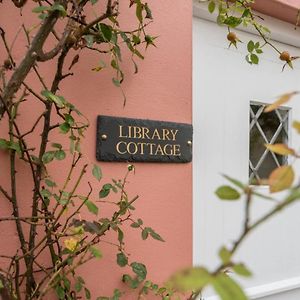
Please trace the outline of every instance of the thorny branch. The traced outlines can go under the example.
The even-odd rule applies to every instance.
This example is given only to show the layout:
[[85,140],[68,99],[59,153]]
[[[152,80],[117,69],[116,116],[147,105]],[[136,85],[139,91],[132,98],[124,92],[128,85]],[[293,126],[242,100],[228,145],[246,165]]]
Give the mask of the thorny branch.
[[[99,54],[120,60],[120,48],[117,37],[132,36],[125,39],[129,50],[143,57],[137,50],[137,45],[129,45],[134,34],[136,39],[146,34],[144,29],[147,25],[138,18],[138,28],[123,33],[117,21],[119,1],[107,0],[104,12],[88,21],[84,11],[89,0],[73,1],[58,0],[53,2],[49,1],[39,2],[42,19],[33,38],[23,23],[9,47],[4,27],[0,27],[0,33],[7,59],[0,67],[1,86],[0,93],[0,120],[8,124],[8,140],[0,136],[1,148],[7,150],[10,164],[10,189],[6,190],[6,185],[0,185],[0,193],[12,206],[12,216],[0,216],[0,223],[12,222],[16,224],[20,247],[13,256],[0,255],[0,258],[10,260],[8,269],[0,273],[7,274],[2,283],[11,282],[4,290],[8,293],[7,300],[16,299],[42,299],[50,289],[62,288],[76,299],[73,290],[68,290],[62,279],[69,275],[74,276],[77,267],[94,257],[89,252],[91,247],[100,242],[100,237],[112,228],[110,224],[103,225],[102,229],[94,235],[89,230],[79,239],[77,233],[72,232],[74,218],[80,215],[81,209],[91,203],[93,188],[88,181],[89,189],[84,200],[77,205],[80,196],[76,194],[87,170],[87,165],[84,164],[75,182],[71,184],[82,156],[80,149],[80,141],[88,125],[84,122],[75,120],[74,115],[85,118],[74,106],[57,94],[63,80],[74,74],[66,71],[65,63],[71,51],[85,48],[96,50]],[[69,172],[62,186],[52,181],[45,157],[51,153],[63,155],[54,158],[59,160],[65,156],[65,146],[53,142],[50,147],[50,131],[66,124],[69,126],[67,130],[70,135],[70,151],[73,157]],[[32,192],[31,215],[23,217],[20,213],[20,208],[28,204],[27,194],[18,188],[23,174],[18,173],[20,166],[18,160],[29,169],[33,185]],[[114,226],[120,226],[130,218],[120,218],[121,214],[128,213],[137,197],[130,201],[124,187],[128,173],[120,187],[121,199],[115,204],[119,207],[110,219]],[[31,122],[29,128],[23,131],[19,120],[21,107],[29,102],[29,97],[35,100],[37,105],[42,107],[38,115]],[[24,33],[28,45],[24,56],[19,63],[13,54],[16,40],[20,32]],[[44,79],[41,65],[49,61],[56,69],[51,83]],[[78,249],[66,255],[67,248],[63,246],[63,240],[72,237],[78,238]],[[31,80],[28,76],[31,72],[35,75],[41,90],[52,96],[48,97],[43,93],[37,92],[38,88],[31,86]],[[52,263],[45,266],[38,260],[48,250]],[[57,42],[50,51],[44,51],[53,34]],[[15,7],[22,9],[27,0],[13,0]],[[95,39],[92,46],[87,44],[86,36],[90,34]],[[75,205],[74,210],[66,218],[64,214]],[[118,75],[122,73],[118,64],[114,67]],[[38,142],[31,146],[32,137],[39,138]],[[78,259],[76,264],[69,266],[70,259]],[[102,43],[108,49],[104,51],[98,48]],[[146,9],[141,0],[138,9]],[[37,226],[44,226],[43,235]],[[64,122],[57,125],[57,117]],[[101,30],[112,30],[105,35]],[[63,101],[62,105],[57,104],[56,99]],[[42,280],[36,274],[46,275]],[[114,26],[105,25],[103,21]],[[50,149],[54,144],[55,150]],[[58,20],[62,21],[58,27]],[[62,34],[59,34],[62,25]],[[101,222],[97,220],[100,227]]]

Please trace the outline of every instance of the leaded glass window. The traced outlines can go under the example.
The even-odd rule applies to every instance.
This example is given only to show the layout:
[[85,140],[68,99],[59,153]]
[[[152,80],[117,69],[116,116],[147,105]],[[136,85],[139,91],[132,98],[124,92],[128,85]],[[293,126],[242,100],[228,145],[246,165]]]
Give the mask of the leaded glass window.
[[267,149],[266,150],[265,144],[274,144],[279,143],[288,144],[288,128],[289,108],[281,107],[269,113],[264,113],[264,109],[267,105],[251,102],[250,107],[250,141],[249,174],[250,184],[259,184],[264,179],[268,178],[270,174],[274,169],[287,163],[287,156],[283,156],[275,154]]

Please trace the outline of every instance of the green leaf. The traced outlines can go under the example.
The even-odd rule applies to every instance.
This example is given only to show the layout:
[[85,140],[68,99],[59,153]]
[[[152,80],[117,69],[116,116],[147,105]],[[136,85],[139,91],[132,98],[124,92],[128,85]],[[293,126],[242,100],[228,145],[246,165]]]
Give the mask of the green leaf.
[[122,281],[128,284],[132,289],[136,289],[139,285],[140,282],[137,279],[133,279],[130,275],[126,274],[124,274],[122,278]]
[[63,286],[62,288],[59,284],[58,286],[56,286],[55,290],[57,295],[59,299],[65,299],[65,292],[63,288]]
[[257,49],[255,50],[257,54],[262,54],[263,52],[263,50],[259,48],[260,49]]
[[65,120],[65,122],[69,124],[71,126],[73,126],[75,122],[74,118],[69,114],[64,114]]
[[147,274],[147,270],[145,265],[140,263],[134,262],[129,266],[131,266],[133,271],[140,279],[144,280],[146,278]]
[[62,147],[62,145],[58,143],[52,143],[51,146],[60,150]]
[[260,27],[262,31],[264,31],[269,34],[271,33],[270,29],[266,27],[262,26]]
[[230,262],[232,254],[224,247],[222,247],[219,252],[219,256],[224,264],[226,264]]
[[119,289],[115,289],[114,292],[113,296],[111,300],[119,300],[122,295],[121,291]]
[[51,9],[50,7],[42,6],[38,6],[32,9],[32,12],[36,13],[40,13],[44,11],[50,11]]
[[1,149],[5,150],[9,148],[9,141],[8,141],[4,139],[0,139],[0,149]]
[[54,158],[55,154],[55,151],[48,151],[50,152],[45,152],[42,157],[42,160],[44,164],[50,163]]
[[86,300],[87,298],[88,300],[91,299],[91,294],[89,290],[90,289],[84,288]]
[[66,16],[67,14],[65,8],[60,4],[56,3],[51,7],[51,11],[59,11],[61,16]]
[[95,5],[98,1],[99,0],[90,0],[92,5]]
[[242,20],[239,18],[232,16],[230,16],[226,18],[223,23],[229,26],[230,27],[234,28],[241,24]]
[[104,198],[108,196],[110,192],[110,190],[106,190],[102,189],[101,190],[99,193],[99,198]]
[[141,59],[143,60],[144,58],[144,56],[136,49],[134,49],[133,53]]
[[52,187],[56,187],[57,186],[55,182],[54,182],[49,179],[45,179],[45,182],[47,186]]
[[158,240],[164,242],[166,241],[157,233],[151,228],[147,228],[149,233],[150,233],[150,235],[153,239]]
[[215,290],[222,300],[247,300],[247,298],[240,286],[227,275],[223,273],[221,273],[212,280],[212,284]]
[[85,41],[86,39],[87,47],[91,48],[93,46],[94,40],[94,36],[92,35],[85,35],[84,37]]
[[112,185],[110,184],[104,184],[100,192],[99,193],[99,198],[104,198],[108,196],[112,187]]
[[98,208],[92,201],[86,200],[84,204],[85,204],[90,212],[96,215],[97,215],[99,210]]
[[221,186],[215,192],[218,197],[223,200],[238,200],[240,197],[240,193],[236,190],[233,188],[229,186]]
[[118,241],[121,243],[119,244],[123,243],[124,235],[123,231],[119,228],[118,229]]
[[113,84],[117,87],[120,87],[121,83],[119,79],[113,78],[112,79]]
[[250,53],[254,50],[255,46],[254,42],[251,40],[250,40],[247,45],[248,52],[250,52]]
[[216,5],[214,1],[210,1],[208,7],[208,11],[211,13],[213,13],[215,9]]
[[245,58],[248,63],[252,65],[251,55],[249,53],[248,56],[247,54]]
[[19,154],[21,154],[21,150],[19,142],[15,142],[11,141],[13,142],[8,142],[8,148],[15,151]]
[[95,164],[94,165],[92,171],[93,176],[99,181],[101,180],[102,176],[102,172],[99,166]]
[[130,225],[132,228],[138,228],[141,226],[137,223],[135,222]]
[[241,264],[237,264],[232,267],[233,271],[237,274],[243,276],[248,277],[252,276],[252,274],[247,268],[244,264],[240,263]]
[[117,62],[114,58],[111,62],[111,65],[114,69],[119,70],[119,67]]
[[51,92],[47,90],[44,90],[40,93],[49,100],[55,103],[58,108],[62,108],[65,107],[66,102],[63,97],[62,97],[55,95]]
[[70,291],[70,288],[71,284],[69,280],[69,279],[64,276],[62,280],[63,280],[64,284],[65,287],[67,291]]
[[148,237],[149,233],[147,228],[143,229],[143,230],[141,234],[143,240],[146,240]]
[[136,3],[136,16],[141,24],[143,22],[143,18],[142,13],[143,8],[142,4],[140,0],[137,0]]
[[61,132],[61,133],[65,134],[69,132],[70,128],[70,125],[67,123],[62,123],[59,127],[59,128]]
[[40,18],[41,20],[45,20],[48,15],[47,13],[42,13],[37,17]]
[[49,198],[50,198],[52,194],[51,193],[48,189],[42,188],[40,192],[41,195],[43,199],[43,203],[47,206],[48,206],[50,202]]
[[112,27],[107,25],[103,23],[100,23],[100,28],[103,35],[105,39],[105,40],[109,42],[111,40],[112,36]]
[[251,60],[253,64],[258,64],[259,62],[259,57],[255,54],[252,53],[250,57],[251,57]]
[[65,151],[61,150],[57,151],[55,151],[55,158],[58,160],[64,160],[66,156],[66,155]]
[[98,248],[92,246],[88,248],[90,249],[89,250],[95,258],[99,259],[103,257],[101,256],[103,256],[101,252]]
[[288,61],[287,63],[291,69],[293,69],[293,65],[291,61]]
[[[184,269],[178,272],[173,275],[168,283],[170,286],[175,288],[175,290],[180,290],[178,291],[184,292],[203,289],[204,287],[210,283],[212,277],[206,269],[202,267],[194,267],[190,268]],[[230,300],[235,300],[234,298]]]
[[124,253],[122,252],[121,252],[117,254],[117,264],[121,267],[125,267],[128,263],[128,259]]
[[82,284],[78,279],[75,284],[75,288],[76,292],[78,292],[79,293],[82,289]]
[[245,9],[242,15],[242,18],[248,17],[250,14],[250,9],[248,8],[246,9]]

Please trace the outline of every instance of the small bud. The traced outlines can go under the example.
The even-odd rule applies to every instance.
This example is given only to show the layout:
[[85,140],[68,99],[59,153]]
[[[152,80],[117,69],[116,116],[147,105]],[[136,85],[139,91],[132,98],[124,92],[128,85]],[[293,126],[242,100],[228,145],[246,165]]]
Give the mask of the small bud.
[[291,57],[289,53],[290,52],[284,51],[282,53],[281,51],[280,57],[279,55],[280,60],[284,61],[289,62],[291,61]]
[[5,60],[3,65],[6,70],[11,70],[12,68],[13,67],[11,62],[10,59],[7,59]]
[[227,36],[227,38],[230,42],[234,43],[238,41],[237,35],[233,32],[229,32]]
[[129,165],[127,166],[128,170],[129,171],[134,171],[135,168],[134,165]]

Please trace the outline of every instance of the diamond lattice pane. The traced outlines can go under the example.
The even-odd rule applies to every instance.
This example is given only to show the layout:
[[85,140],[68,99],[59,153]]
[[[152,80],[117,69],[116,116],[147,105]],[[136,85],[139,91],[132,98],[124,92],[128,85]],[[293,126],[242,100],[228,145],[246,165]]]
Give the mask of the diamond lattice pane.
[[264,104],[250,104],[250,123],[249,146],[250,153],[249,162],[249,176],[251,184],[258,183],[260,180],[268,178],[271,172],[280,165],[284,165],[287,161],[287,157],[275,154],[266,149],[265,144],[268,143],[272,144],[279,143],[288,144],[288,109],[284,108],[279,108],[276,110],[269,113],[264,113],[263,110],[265,106]]

